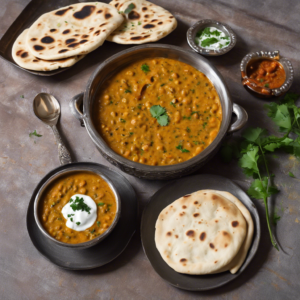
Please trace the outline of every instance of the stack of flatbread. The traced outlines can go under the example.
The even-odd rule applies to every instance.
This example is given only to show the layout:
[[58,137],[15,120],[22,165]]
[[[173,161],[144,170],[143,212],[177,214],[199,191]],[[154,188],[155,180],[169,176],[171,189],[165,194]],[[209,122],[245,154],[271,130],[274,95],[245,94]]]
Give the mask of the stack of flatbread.
[[239,270],[245,259],[253,238],[254,226],[250,213],[240,200],[228,192],[209,190],[201,190],[178,199],[165,208],[160,214],[156,223],[155,242],[157,248],[165,262],[177,272],[193,275],[213,274],[228,271],[234,274]]
[[136,0],[130,1],[126,0],[114,1],[109,4],[98,2],[90,2],[78,3],[49,12],[43,15],[33,23],[29,29],[24,30],[14,43],[12,50],[12,54],[13,58],[17,64],[26,69],[41,71],[50,71],[60,68],[69,67],[73,65],[87,54],[102,45],[106,39],[121,44],[137,44],[156,41],[162,38],[176,28],[177,23],[175,18],[167,11],[162,8],[147,1],[141,0]]

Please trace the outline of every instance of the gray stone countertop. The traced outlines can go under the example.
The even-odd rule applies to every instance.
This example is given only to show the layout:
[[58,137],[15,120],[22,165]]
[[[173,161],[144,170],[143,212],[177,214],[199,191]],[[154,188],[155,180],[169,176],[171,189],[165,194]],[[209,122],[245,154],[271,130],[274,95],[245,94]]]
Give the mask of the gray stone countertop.
[[[271,158],[272,164],[272,171],[276,174],[275,183],[281,191],[275,198],[274,203],[281,217],[276,230],[278,239],[283,248],[280,252],[271,247],[262,204],[256,200],[262,222],[262,239],[257,254],[244,273],[234,281],[216,290],[201,293],[187,292],[171,286],[159,277],[152,268],[142,249],[138,230],[126,249],[116,260],[103,267],[87,271],[66,271],[50,263],[36,250],[29,238],[26,227],[26,213],[30,197],[36,185],[45,174],[59,165],[57,150],[52,132],[35,117],[32,110],[32,101],[35,95],[41,91],[52,93],[61,102],[62,114],[59,124],[59,128],[66,139],[76,161],[98,162],[117,170],[105,160],[96,149],[86,131],[71,114],[68,105],[70,98],[85,89],[88,78],[103,59],[127,47],[105,42],[103,46],[94,51],[73,67],[65,72],[48,78],[31,75],[0,59],[0,205],[0,299],[196,299],[299,299],[300,287],[299,279],[300,269],[300,207],[299,162],[286,154],[280,154],[278,159]],[[249,52],[263,50],[281,50],[281,55],[290,59],[295,71],[295,79],[291,91],[300,93],[300,24],[299,20],[300,2],[296,0],[230,1],[154,0],[155,3],[163,6],[175,15],[179,24],[175,32],[159,42],[176,45],[189,49],[186,40],[186,32],[189,26],[200,19],[210,18],[229,24],[237,35],[237,46],[226,55],[209,59],[218,69],[224,77],[234,101],[246,109],[249,115],[249,126],[262,126],[275,134],[277,130],[262,107],[266,102],[249,95],[241,85],[239,66],[241,59]],[[202,174],[208,173],[229,177],[246,191],[251,181],[242,173],[236,162],[224,165],[218,155],[198,172]],[[0,0],[0,38],[29,2],[20,0]],[[125,174],[137,193],[139,204],[139,218],[150,197],[167,182],[141,180]],[[29,133],[35,130],[44,136],[40,138],[29,138]],[[289,170],[296,174],[296,180],[288,176]]]

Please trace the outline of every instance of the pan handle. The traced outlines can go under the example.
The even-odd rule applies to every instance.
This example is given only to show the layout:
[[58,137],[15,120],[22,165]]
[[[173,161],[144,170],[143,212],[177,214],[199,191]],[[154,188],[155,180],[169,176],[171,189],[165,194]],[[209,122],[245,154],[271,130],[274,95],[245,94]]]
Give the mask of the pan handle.
[[84,94],[83,92],[79,94],[78,94],[71,99],[69,103],[69,106],[72,113],[80,122],[81,127],[85,127],[84,121],[83,106],[83,100]]
[[231,125],[228,131],[228,133],[232,133],[241,129],[244,127],[248,120],[248,115],[245,109],[239,105],[235,103],[233,103],[233,113],[237,116],[237,120]]

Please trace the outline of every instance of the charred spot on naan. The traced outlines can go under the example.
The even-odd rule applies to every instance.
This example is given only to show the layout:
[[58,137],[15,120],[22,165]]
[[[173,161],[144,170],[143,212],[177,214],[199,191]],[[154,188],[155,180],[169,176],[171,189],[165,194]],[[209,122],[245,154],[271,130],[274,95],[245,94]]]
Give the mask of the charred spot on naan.
[[144,36],[140,36],[132,37],[129,39],[134,40],[142,40],[147,38],[151,35],[148,35]]
[[195,231],[193,230],[188,230],[186,233],[187,236],[192,238],[193,237],[195,236]]
[[200,237],[199,237],[201,241],[204,241],[206,237],[206,233],[204,232],[203,231],[200,235]]
[[69,29],[67,29],[62,32],[65,36],[65,34],[68,34],[72,31]]
[[74,38],[69,38],[71,39],[67,39],[65,42],[66,45],[70,44],[78,40]]
[[140,14],[135,11],[131,11],[128,15],[128,19],[131,20],[139,20],[140,18]]
[[187,262],[187,259],[186,258],[182,258],[181,257],[180,262],[185,263],[183,262]]
[[194,213],[193,215],[195,218],[199,216],[201,214],[197,213]]
[[54,38],[53,38],[50,36],[46,36],[42,38],[41,41],[42,43],[46,44],[50,44],[54,42],[55,41]]
[[212,249],[216,248],[215,247],[213,243],[209,243],[209,247]]
[[89,17],[94,11],[96,8],[95,6],[91,5],[87,5],[83,7],[82,8],[80,11],[78,11],[73,14],[74,18],[81,20],[82,20]]
[[29,53],[28,55],[28,52],[23,52],[21,55],[22,58],[24,58],[28,57]]
[[62,16],[69,10],[74,8],[71,6],[65,9],[56,11],[55,14],[55,15]]
[[[51,34],[52,33],[57,31],[57,29],[50,29]],[[31,38],[31,40],[32,40],[32,39]]]
[[232,227],[236,227],[240,224],[239,223],[238,221],[234,221],[230,224],[232,224]]
[[34,45],[33,47],[36,51],[40,51],[45,49],[43,46],[39,45]]
[[67,49],[63,49],[58,52],[59,53],[64,53],[70,50]]
[[166,235],[168,236],[171,236],[172,234],[172,232],[170,231],[169,232],[168,231]]
[[187,198],[191,196],[192,195],[188,194],[184,196],[183,197],[183,198]]

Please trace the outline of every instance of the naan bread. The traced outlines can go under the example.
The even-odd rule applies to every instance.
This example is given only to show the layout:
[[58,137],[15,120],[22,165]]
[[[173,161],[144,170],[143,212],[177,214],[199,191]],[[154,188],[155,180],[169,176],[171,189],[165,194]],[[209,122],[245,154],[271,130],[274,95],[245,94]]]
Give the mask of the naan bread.
[[230,193],[229,192],[219,191],[211,191],[223,196],[232,202],[236,205],[243,215],[247,223],[247,235],[238,253],[235,257],[229,264],[229,265],[225,267],[224,271],[230,270],[231,273],[234,274],[237,272],[243,263],[245,259],[252,242],[254,230],[254,224],[250,213],[248,210],[241,201]]
[[31,70],[40,71],[50,71],[55,70],[59,68],[64,68],[69,67],[73,65],[77,62],[84,57],[84,55],[80,55],[60,60],[47,61],[37,58],[30,53],[27,46],[26,42],[26,38],[28,30],[29,29],[25,29],[19,36],[14,43],[12,50],[12,56],[16,63],[23,68]]
[[101,46],[108,36],[122,23],[124,19],[122,15],[118,13],[117,9],[108,4],[97,2],[83,2],[64,7],[54,11],[49,12],[41,16],[30,28],[27,35],[27,44],[32,55],[45,60],[55,60],[77,55],[86,54]]
[[157,248],[165,262],[177,272],[195,275],[216,273],[231,262],[238,253],[245,240],[247,233],[247,224],[242,214],[236,205],[221,195],[211,191],[198,191],[178,199],[164,209],[160,214],[156,223],[155,242]]
[[[175,18],[171,13],[159,6],[144,0],[113,0],[110,4],[123,13],[126,19],[121,26],[110,35],[106,40],[121,44],[140,44],[158,41],[173,31],[177,26],[177,22]],[[133,3],[134,7],[129,14],[125,14],[126,8]]]

